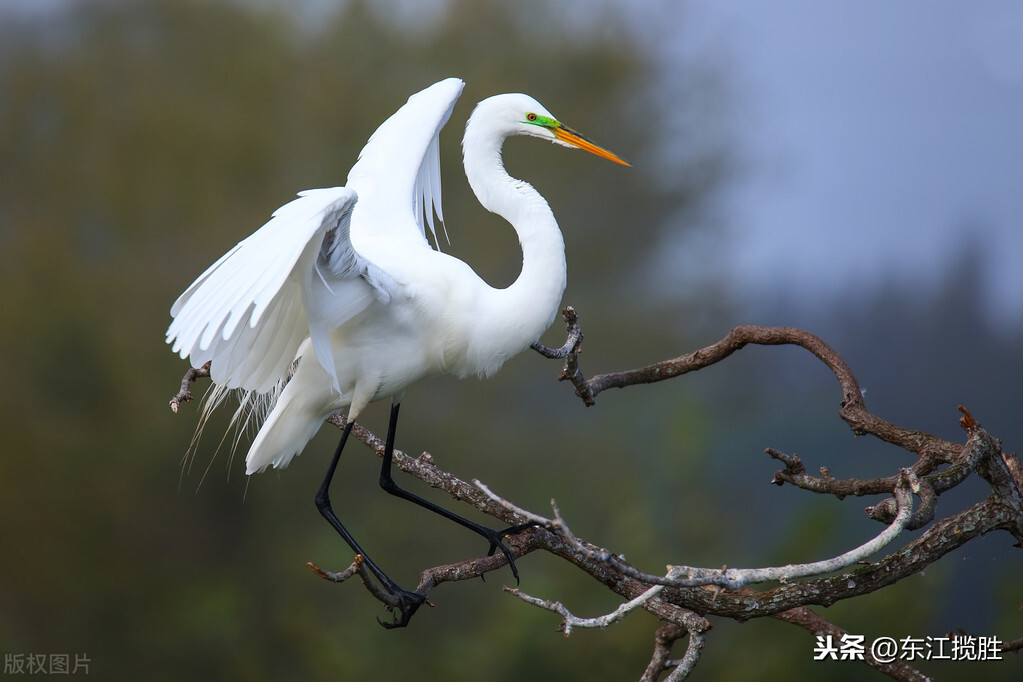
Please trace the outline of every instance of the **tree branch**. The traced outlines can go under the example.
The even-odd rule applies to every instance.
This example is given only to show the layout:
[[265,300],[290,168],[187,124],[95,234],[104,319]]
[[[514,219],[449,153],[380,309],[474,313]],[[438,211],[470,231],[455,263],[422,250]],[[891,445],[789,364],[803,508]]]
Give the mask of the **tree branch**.
[[660,593],[663,589],[663,585],[655,585],[633,599],[623,603],[613,611],[602,616],[587,618],[581,618],[574,615],[560,602],[555,602],[531,596],[516,588],[504,587],[505,591],[530,604],[561,615],[563,620],[560,630],[568,637],[574,627],[603,629],[622,620],[628,614],[643,607]]
[[190,368],[185,374],[181,383],[179,392],[170,399],[169,405],[172,412],[177,413],[182,402],[187,402],[195,399],[190,392],[190,386],[197,378],[208,378],[210,375],[210,368],[211,362],[207,362],[200,368]]
[[[622,604],[607,614],[590,618],[579,618],[560,601],[535,597],[507,588],[516,597],[560,615],[566,636],[576,627],[608,627],[638,610],[648,611],[664,622],[656,631],[654,651],[641,680],[655,680],[668,669],[668,680],[684,680],[698,660],[711,626],[708,616],[742,621],[770,616],[818,634],[848,634],[806,608],[865,595],[916,574],[974,538],[996,530],[1006,531],[1023,544],[1023,470],[1016,455],[1003,452],[1000,444],[964,408],[960,424],[968,436],[961,445],[891,424],[867,411],[858,382],[845,361],[820,338],[799,329],[741,326],[710,346],[639,369],[597,375],[587,381],[578,363],[583,337],[575,311],[568,307],[564,312],[568,336],[562,348],[552,349],[536,341],[531,347],[546,357],[565,360],[559,379],[572,383],[578,396],[589,406],[603,390],[668,380],[716,364],[747,345],[796,345],[809,351],[832,371],[843,394],[838,413],[856,435],[869,434],[917,455],[914,463],[886,477],[836,480],[824,466],[817,477],[807,473],[799,457],[768,448],[767,453],[785,466],[770,481],[844,499],[848,496],[882,495],[886,498],[867,508],[868,516],[887,525],[875,538],[835,557],[807,564],[752,569],[702,568],[671,564],[663,575],[648,574],[625,561],[621,555],[575,536],[552,499],[553,519],[538,515],[501,498],[480,482],[468,483],[438,468],[429,452],[414,458],[396,449],[393,462],[398,469],[507,524],[531,523],[535,526],[505,541],[514,559],[539,550],[562,558],[622,598]],[[502,568],[508,559],[501,552],[426,570],[421,575],[417,591],[424,596],[443,583],[479,577]],[[942,494],[964,482],[974,472],[989,484],[991,494],[967,508],[935,521]],[[310,568],[323,578],[338,583],[358,574],[369,591],[388,608],[395,607],[394,598],[381,591],[358,558],[345,570],[334,574],[310,563]],[[867,656],[864,662],[896,680],[920,680],[924,674],[903,663],[881,663]],[[191,398],[190,383],[209,374],[209,367],[189,370],[171,404],[173,409]],[[357,423],[351,433],[381,456],[385,445],[381,439]],[[870,561],[900,534],[923,528],[922,532],[899,549]],[[681,660],[670,660],[672,644],[688,636],[687,651]],[[1005,653],[1023,648],[1023,639],[1018,638],[1000,647]],[[335,413],[327,421],[343,429],[345,416]],[[759,590],[749,586],[778,583]],[[914,512],[912,496],[921,501]]]
[[663,577],[639,571],[606,549],[597,548],[577,538],[562,517],[556,503],[552,500],[555,518],[548,519],[521,509],[495,494],[479,481],[473,481],[491,499],[526,521],[554,531],[577,552],[595,561],[605,563],[626,575],[651,585],[678,587],[698,587],[715,586],[733,591],[750,584],[778,581],[787,581],[834,572],[856,563],[877,552],[897,537],[912,516],[911,491],[918,491],[918,481],[911,471],[903,470],[904,480],[894,493],[899,502],[899,511],[893,523],[883,532],[868,542],[837,557],[813,563],[753,569],[713,569],[684,566],[669,566],[667,574]]
[[[867,411],[860,385],[843,358],[819,337],[799,329],[783,327],[738,326],[717,343],[686,354],[636,369],[597,375],[588,380],[583,380],[581,372],[568,372],[570,363],[578,364],[578,354],[581,350],[581,340],[567,357],[563,377],[566,373],[575,386],[577,395],[584,396],[584,401],[588,406],[594,404],[597,395],[608,388],[621,388],[671,379],[716,364],[748,345],[795,345],[810,351],[830,369],[838,381],[843,394],[840,415],[857,435],[871,434],[883,440],[920,455],[927,465],[913,466],[918,475],[925,475],[942,462],[952,461],[956,453],[955,445],[925,433],[892,425]],[[569,328],[570,337],[574,332],[573,325],[578,325],[578,318],[567,314],[563,313]]]

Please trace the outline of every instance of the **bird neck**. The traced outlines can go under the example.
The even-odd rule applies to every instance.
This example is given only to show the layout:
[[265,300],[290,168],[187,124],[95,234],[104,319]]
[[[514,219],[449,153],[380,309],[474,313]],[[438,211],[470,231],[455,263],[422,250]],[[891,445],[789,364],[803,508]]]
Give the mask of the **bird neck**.
[[480,326],[489,328],[491,332],[502,331],[513,354],[518,353],[543,333],[549,327],[557,313],[567,281],[564,239],[547,201],[531,185],[508,175],[503,164],[501,148],[506,136],[470,118],[463,143],[464,165],[468,181],[481,204],[488,210],[506,219],[516,231],[522,251],[523,263],[520,274],[508,288],[493,290],[487,301],[487,310],[480,310]]

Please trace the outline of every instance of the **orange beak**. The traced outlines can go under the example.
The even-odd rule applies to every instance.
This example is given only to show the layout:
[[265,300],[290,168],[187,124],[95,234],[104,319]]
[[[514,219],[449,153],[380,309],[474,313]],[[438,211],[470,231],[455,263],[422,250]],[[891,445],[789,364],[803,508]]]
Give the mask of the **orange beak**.
[[632,166],[630,164],[612,152],[597,145],[579,133],[569,128],[562,126],[548,128],[559,140],[619,164],[627,166]]

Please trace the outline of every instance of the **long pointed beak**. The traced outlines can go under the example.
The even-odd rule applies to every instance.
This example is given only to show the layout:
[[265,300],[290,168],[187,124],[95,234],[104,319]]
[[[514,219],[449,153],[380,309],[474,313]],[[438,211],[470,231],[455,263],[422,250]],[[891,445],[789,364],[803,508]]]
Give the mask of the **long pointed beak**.
[[562,125],[558,127],[550,127],[549,130],[561,141],[589,152],[601,157],[626,166],[632,166],[627,162],[612,152],[597,145],[579,133]]

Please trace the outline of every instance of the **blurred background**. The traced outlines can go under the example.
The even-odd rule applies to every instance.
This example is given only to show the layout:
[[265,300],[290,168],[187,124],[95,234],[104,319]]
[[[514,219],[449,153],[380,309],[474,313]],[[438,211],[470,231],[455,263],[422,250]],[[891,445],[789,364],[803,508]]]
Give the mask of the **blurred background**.
[[[202,270],[301,189],[341,184],[369,134],[413,92],[452,74],[468,84],[441,141],[449,248],[497,287],[512,282],[521,263],[513,231],[478,206],[460,169],[460,130],[475,101],[499,92],[528,91],[566,122],[633,162],[631,170],[548,145],[511,140],[506,166],[547,196],[567,238],[570,283],[564,299],[581,313],[587,374],[644,365],[712,343],[738,323],[802,326],[842,352],[867,391],[867,406],[887,420],[961,442],[956,405],[963,404],[1013,452],[1023,436],[1018,394],[1023,334],[1023,135],[1023,11],[1010,2],[817,3],[408,0],[288,3],[281,0],[0,0],[0,276],[5,302],[0,333],[0,427],[5,449],[0,476],[0,654],[87,654],[96,679],[313,680],[636,679],[649,660],[656,620],[641,613],[607,631],[557,634],[558,619],[501,593],[511,574],[438,588],[408,629],[385,633],[373,620],[386,615],[359,584],[330,585],[306,571],[306,560],[340,571],[352,557],[311,503],[337,436],[328,426],[287,470],[246,479],[241,448],[217,447],[227,419],[213,420],[190,461],[184,458],[196,424],[197,402],[174,415],[166,408],[187,366],[162,343],[171,302]],[[576,533],[658,573],[665,563],[749,567],[820,559],[864,541],[881,529],[861,512],[877,499],[839,501],[767,483],[778,466],[762,450],[775,447],[840,476],[887,476],[913,458],[876,440],[855,439],[837,416],[840,391],[823,365],[796,348],[749,348],[720,365],[667,383],[602,394],[591,409],[555,380],[560,365],[526,352],[489,381],[440,379],[408,391],[397,446],[413,455],[429,450],[441,467],[543,514],[554,497]],[[1023,562],[1009,535],[993,533],[893,588],[819,612],[865,638],[941,636],[956,629],[1009,640],[1023,633]],[[412,586],[423,568],[483,554],[481,539],[378,491],[375,458],[361,445],[348,452],[332,494],[342,517],[393,578]],[[694,679],[808,678],[879,679],[861,664],[812,662],[813,637],[779,621],[716,621]],[[615,600],[585,575],[536,554],[519,562],[523,589],[590,617],[614,609]],[[1019,679],[1023,661],[920,665],[947,678]],[[987,495],[982,480],[940,498],[943,517]],[[386,404],[367,414],[366,426],[385,431]],[[560,321],[544,340],[561,345]]]

